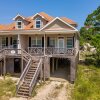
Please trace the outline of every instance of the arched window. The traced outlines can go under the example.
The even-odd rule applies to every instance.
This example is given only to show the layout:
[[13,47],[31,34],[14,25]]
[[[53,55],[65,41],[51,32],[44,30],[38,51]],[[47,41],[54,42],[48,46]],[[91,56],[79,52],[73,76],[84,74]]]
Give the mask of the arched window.
[[35,22],[36,28],[41,28],[41,19],[40,18],[36,18],[36,24]]

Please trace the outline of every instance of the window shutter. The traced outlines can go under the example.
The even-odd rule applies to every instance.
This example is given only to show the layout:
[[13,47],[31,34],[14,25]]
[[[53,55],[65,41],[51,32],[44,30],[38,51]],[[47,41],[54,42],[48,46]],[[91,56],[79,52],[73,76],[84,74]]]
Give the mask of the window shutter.
[[6,46],[8,46],[8,37],[6,37]]
[[49,42],[50,38],[48,36],[47,39],[47,47],[49,47],[50,43]]
[[31,37],[29,37],[29,47],[31,47]]
[[44,47],[44,37],[42,37],[42,47]]
[[74,46],[74,36],[73,38],[73,48]]

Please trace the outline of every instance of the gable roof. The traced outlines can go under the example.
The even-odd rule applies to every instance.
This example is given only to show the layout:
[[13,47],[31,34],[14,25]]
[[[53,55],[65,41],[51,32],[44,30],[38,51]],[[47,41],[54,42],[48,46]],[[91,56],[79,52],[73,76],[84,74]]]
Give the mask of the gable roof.
[[22,17],[20,18],[25,19],[25,17],[24,17],[19,14],[16,14],[18,15],[14,17],[13,20],[14,20],[19,17]]
[[59,20],[70,27],[76,31],[78,31],[78,30],[67,22],[63,21],[61,18],[57,17],[54,19],[46,25],[41,29],[40,30],[40,31],[44,29],[54,22],[54,21]]
[[77,26],[77,23],[70,19],[66,17],[62,17],[59,19],[61,19],[66,22],[70,24],[76,24]]
[[[76,25],[77,27],[77,23],[70,19],[65,17],[60,17],[62,18],[56,17],[56,18],[49,15],[44,12],[39,12],[41,13],[38,13],[33,16],[26,17],[22,16],[19,14],[14,18],[12,19],[14,20],[18,17],[23,17],[21,18],[28,22],[28,23],[24,28],[23,30],[28,30],[26,29],[30,30],[28,29],[35,29],[33,27],[35,23],[34,24],[33,17],[34,17],[38,15],[40,16],[47,21],[47,24],[42,28],[44,29],[47,25],[51,23],[55,20],[58,19],[62,22],[69,26],[75,28],[73,29],[77,29],[71,25]],[[15,22],[5,25],[0,25],[0,30],[16,30],[15,26]],[[42,30],[41,28],[40,30]]]

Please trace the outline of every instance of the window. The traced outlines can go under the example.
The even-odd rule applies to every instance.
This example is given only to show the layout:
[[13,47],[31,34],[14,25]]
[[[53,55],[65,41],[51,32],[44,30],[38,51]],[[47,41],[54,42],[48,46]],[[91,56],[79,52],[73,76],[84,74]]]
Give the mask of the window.
[[17,37],[12,37],[12,42],[13,48],[17,48],[18,42]]
[[18,29],[22,29],[22,21],[17,21],[16,24],[16,28]]
[[42,47],[42,38],[40,37],[35,37],[37,38],[32,38],[31,42],[31,46],[34,47]]
[[69,48],[73,48],[73,38],[71,37],[72,38],[67,38],[67,46],[65,47]]
[[5,48],[6,46],[6,37],[3,37],[2,40],[2,48]]
[[50,45],[51,47],[55,47],[55,38],[50,38]]
[[36,20],[36,28],[41,28],[41,20],[42,19],[38,18]]
[[42,47],[42,38],[37,38],[37,47]]

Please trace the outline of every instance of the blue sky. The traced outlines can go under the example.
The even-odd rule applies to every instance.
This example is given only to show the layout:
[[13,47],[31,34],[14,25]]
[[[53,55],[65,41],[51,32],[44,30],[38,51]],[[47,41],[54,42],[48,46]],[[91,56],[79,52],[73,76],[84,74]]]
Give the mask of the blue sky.
[[9,23],[11,22],[13,17],[15,17],[18,13],[24,16],[30,16],[38,12],[44,11],[45,12],[55,17],[56,16],[58,17],[65,16],[74,20],[79,24],[79,29],[82,25],[83,26],[85,20],[88,14],[89,14],[94,10],[100,5],[100,0],[0,0],[0,24],[4,24]]

